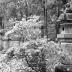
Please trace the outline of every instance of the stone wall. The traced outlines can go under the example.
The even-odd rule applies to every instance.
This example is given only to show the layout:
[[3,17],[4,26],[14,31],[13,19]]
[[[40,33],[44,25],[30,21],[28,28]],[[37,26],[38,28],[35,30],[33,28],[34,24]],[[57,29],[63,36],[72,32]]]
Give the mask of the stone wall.
[[11,41],[5,40],[1,40],[0,38],[0,49],[3,48],[6,50],[7,49],[11,47],[17,47],[19,46],[24,42],[10,40]]

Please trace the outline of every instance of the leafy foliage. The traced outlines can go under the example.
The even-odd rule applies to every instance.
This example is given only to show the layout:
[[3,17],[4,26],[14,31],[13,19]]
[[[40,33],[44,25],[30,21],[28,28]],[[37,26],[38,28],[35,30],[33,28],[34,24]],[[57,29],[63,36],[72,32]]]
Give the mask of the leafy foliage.
[[[39,16],[33,16],[28,20],[26,21],[25,19],[22,21],[15,23],[15,27],[14,25],[13,29],[10,30],[5,33],[5,35],[6,37],[11,34],[10,38],[11,37],[15,37],[12,35],[16,34],[20,37],[28,40],[32,39],[36,39],[40,37],[41,32],[39,28],[40,28],[42,24],[41,25],[42,21],[37,21],[39,20]],[[32,18],[32,19],[31,20],[31,18]]]
[[55,67],[56,66],[62,63],[69,64],[71,64],[72,63],[71,59],[72,59],[67,50],[62,48],[61,45],[53,42],[52,41],[47,43],[46,40],[47,39],[37,39],[39,40],[34,41],[36,40],[26,42],[21,45],[22,46],[17,47],[13,47],[8,49],[5,53],[6,54],[0,54],[0,65],[1,69],[0,70],[2,70],[10,72],[10,71],[15,72],[25,71],[26,72],[32,72],[30,71],[35,72],[46,72],[48,71],[53,72]]
[[[41,26],[44,22],[41,19],[40,21],[40,16],[36,16],[39,15],[43,15],[45,4],[44,0],[12,0],[12,2],[3,4],[1,8],[2,11],[0,11],[5,13],[5,14],[8,18],[12,17],[17,18],[18,21],[14,22],[15,23],[15,27],[14,25],[11,29],[5,29],[8,30],[5,34],[6,39],[8,36],[13,38],[15,37],[15,40],[18,36],[19,40],[21,37],[22,39],[20,39],[26,41],[22,45],[18,47],[14,47],[10,48],[4,52],[4,54],[1,53],[0,56],[0,68],[1,72],[3,71],[4,72],[46,72],[51,71],[49,72],[54,72],[54,70],[55,66],[56,66],[61,63],[66,64],[70,64],[71,62],[72,57],[71,57],[66,49],[63,49],[60,44],[55,43],[52,41],[47,43],[46,39],[42,38],[44,39],[39,39],[41,34],[40,28]],[[54,24],[51,24],[52,21],[56,21],[57,17],[56,13],[58,15],[57,10],[60,5],[60,9],[62,5],[62,1],[60,0],[46,0],[49,2],[47,2],[48,18],[48,30],[49,28],[48,32],[50,30],[50,26],[53,30],[52,32],[54,32]],[[23,14],[27,15],[26,16],[26,18],[22,18]],[[18,14],[17,12],[18,10]],[[21,15],[22,13],[22,17]],[[11,7],[8,7],[9,6]],[[32,15],[34,16],[31,16]],[[15,35],[16,34],[18,35]]]

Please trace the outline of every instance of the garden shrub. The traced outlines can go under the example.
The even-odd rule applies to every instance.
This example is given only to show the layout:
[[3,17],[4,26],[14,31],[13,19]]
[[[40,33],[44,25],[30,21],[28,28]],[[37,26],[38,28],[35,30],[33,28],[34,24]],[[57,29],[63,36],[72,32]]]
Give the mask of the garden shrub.
[[[54,72],[55,67],[62,63],[68,64],[69,62],[67,61],[71,61],[69,55],[65,53],[65,51],[61,46],[61,45],[52,41],[48,42],[46,42],[46,39],[41,40],[43,39],[37,39],[39,40],[34,41],[36,40],[29,41],[24,43],[20,46],[18,48],[14,47],[16,48],[13,47],[9,49],[4,53],[6,54],[0,54],[1,55],[2,55],[0,58],[0,64],[5,64],[10,68],[12,69],[9,69],[13,72],[18,72],[22,71],[27,72]],[[4,65],[1,67],[3,69],[4,68],[5,70]]]

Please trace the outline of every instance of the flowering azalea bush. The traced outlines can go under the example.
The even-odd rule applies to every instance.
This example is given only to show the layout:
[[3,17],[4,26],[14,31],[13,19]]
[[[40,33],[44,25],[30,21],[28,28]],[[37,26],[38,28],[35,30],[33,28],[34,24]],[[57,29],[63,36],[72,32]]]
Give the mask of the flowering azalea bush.
[[28,40],[32,39],[36,39],[40,37],[41,32],[39,27],[42,25],[42,21],[39,21],[39,18],[41,17],[37,16],[32,16],[28,18],[30,19],[26,21],[25,17],[24,19],[23,17],[22,21],[17,21],[12,23],[15,23],[15,26],[11,29],[5,33],[5,37],[8,37],[9,34],[11,37],[15,37],[12,35],[18,34],[16,35],[20,35],[18,36],[22,38],[23,36],[25,40],[26,39]]
[[11,72],[9,71],[16,72],[22,72],[20,71],[24,72],[22,71],[27,72],[48,72],[46,71],[54,72],[54,68],[58,65],[62,63],[68,64],[69,62],[70,61],[71,61],[69,56],[68,53],[66,55],[65,51],[66,53],[67,51],[61,47],[61,45],[52,41],[51,41],[47,43],[46,40],[47,39],[37,39],[39,40],[34,41],[36,40],[33,40],[23,43],[21,46],[17,47],[14,48],[14,47],[8,49],[4,54],[0,54],[0,71],[3,72],[1,71],[6,72]]
[[[39,40],[37,41],[31,41],[23,48],[25,48],[26,58],[28,62],[28,63],[33,70],[42,72],[43,71],[49,71],[54,72],[54,68],[58,65],[62,63],[67,64],[71,64],[68,62],[71,62],[70,58],[68,53],[64,53],[67,52],[66,50],[61,47],[61,45],[56,43],[52,41],[47,43],[46,41],[42,42]],[[64,56],[65,59],[63,59]]]

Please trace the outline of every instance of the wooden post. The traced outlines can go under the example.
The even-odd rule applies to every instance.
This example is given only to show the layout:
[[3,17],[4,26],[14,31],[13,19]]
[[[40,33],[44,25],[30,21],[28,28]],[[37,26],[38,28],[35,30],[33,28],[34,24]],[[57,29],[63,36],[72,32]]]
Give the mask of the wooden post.
[[26,6],[25,7],[26,19],[27,21],[28,15],[28,5],[26,0],[25,1]]
[[45,33],[48,41],[48,30],[47,19],[47,0],[45,0],[45,21],[44,19],[45,23],[44,21],[45,25],[45,32],[47,33]]
[[3,48],[3,45],[2,36],[0,33],[0,52]]
[[44,6],[44,36],[45,34],[45,4]]

